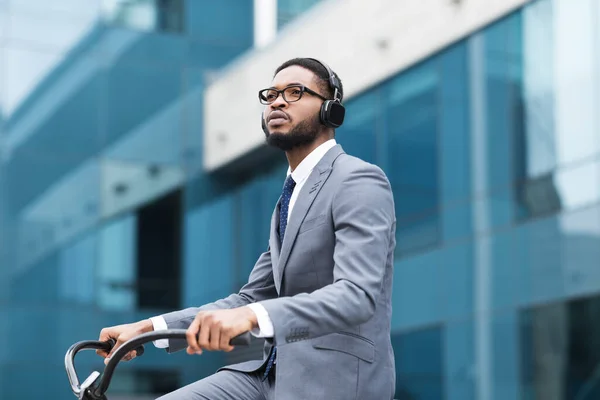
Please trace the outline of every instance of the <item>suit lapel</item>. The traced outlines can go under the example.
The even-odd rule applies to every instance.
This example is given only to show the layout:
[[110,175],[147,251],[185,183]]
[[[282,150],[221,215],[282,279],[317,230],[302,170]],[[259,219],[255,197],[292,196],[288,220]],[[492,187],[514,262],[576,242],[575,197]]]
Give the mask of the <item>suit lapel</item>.
[[277,203],[272,215],[270,230],[270,237],[269,242],[270,248],[271,260],[273,268],[273,274],[277,292],[279,292],[280,286],[279,288],[280,281],[279,268],[277,268],[279,262],[280,252],[280,248],[278,230],[278,225],[280,204],[281,198],[280,198]]
[[276,284],[278,288],[281,286],[281,281],[286,264],[298,233],[299,228],[307,213],[323,185],[331,173],[333,161],[343,152],[340,145],[336,145],[326,153],[326,154],[320,161],[309,176],[298,195],[286,228],[285,236],[279,256],[278,268],[273,268],[278,270]]

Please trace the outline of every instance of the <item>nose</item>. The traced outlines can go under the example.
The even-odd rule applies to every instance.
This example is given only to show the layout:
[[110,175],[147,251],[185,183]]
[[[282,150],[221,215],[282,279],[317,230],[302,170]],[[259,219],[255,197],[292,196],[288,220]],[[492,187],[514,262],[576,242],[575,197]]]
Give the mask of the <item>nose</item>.
[[270,104],[270,106],[272,110],[279,109],[283,108],[287,106],[287,102],[283,99],[283,93],[280,93],[278,97],[276,98],[274,102]]

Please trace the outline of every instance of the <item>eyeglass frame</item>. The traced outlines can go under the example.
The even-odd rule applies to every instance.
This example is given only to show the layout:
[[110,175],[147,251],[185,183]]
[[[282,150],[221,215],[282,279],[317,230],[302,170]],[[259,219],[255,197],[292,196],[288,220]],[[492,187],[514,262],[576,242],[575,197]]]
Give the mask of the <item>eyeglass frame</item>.
[[[280,90],[272,87],[259,90],[258,92],[259,102],[264,105],[269,105],[274,103],[279,97],[281,95],[283,99],[286,103],[293,103],[299,101],[302,97],[305,92],[309,94],[313,95],[323,100],[323,101],[327,101],[328,99],[311,89],[301,84],[292,84],[287,86]],[[301,89],[301,94],[297,100],[289,101],[286,98],[284,93],[287,89],[295,87]],[[267,90],[271,91],[275,91],[277,94],[276,98],[272,101],[268,103],[263,103],[261,95],[262,92]]]

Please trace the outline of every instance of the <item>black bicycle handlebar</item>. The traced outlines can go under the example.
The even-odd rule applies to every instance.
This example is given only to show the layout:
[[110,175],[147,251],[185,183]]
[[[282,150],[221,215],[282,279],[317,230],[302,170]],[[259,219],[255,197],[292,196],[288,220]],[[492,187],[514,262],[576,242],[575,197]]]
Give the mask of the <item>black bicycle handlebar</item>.
[[[105,392],[107,391],[113,374],[116,367],[119,362],[126,354],[135,349],[139,357],[144,353],[143,344],[161,339],[186,339],[186,330],[182,329],[174,329],[170,330],[163,330],[150,332],[142,334],[124,343],[111,357],[108,363],[105,367],[102,376],[97,385],[95,383],[101,374],[95,370],[84,382],[80,384],[74,365],[74,358],[77,353],[82,350],[99,349],[109,352],[116,342],[113,338],[105,342],[88,340],[76,343],[69,348],[65,356],[65,367],[74,395],[81,400],[106,400]],[[229,343],[233,346],[249,346],[251,339],[251,334],[247,332],[233,338]]]

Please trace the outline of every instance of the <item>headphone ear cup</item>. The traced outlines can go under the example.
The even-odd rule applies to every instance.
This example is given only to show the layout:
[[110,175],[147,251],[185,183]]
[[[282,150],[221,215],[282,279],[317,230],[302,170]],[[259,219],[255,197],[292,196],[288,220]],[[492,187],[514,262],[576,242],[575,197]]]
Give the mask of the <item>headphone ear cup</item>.
[[321,123],[326,126],[333,128],[337,128],[342,125],[344,120],[345,114],[345,107],[337,101],[327,100],[322,105],[320,115]]

